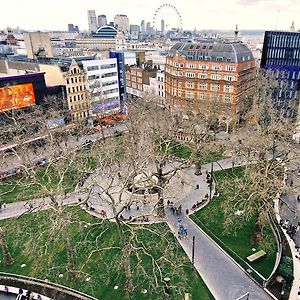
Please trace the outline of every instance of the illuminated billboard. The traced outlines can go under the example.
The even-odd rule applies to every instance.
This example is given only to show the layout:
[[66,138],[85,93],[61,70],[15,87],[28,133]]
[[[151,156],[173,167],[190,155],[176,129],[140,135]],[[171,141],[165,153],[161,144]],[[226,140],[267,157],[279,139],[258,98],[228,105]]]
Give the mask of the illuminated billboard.
[[2,112],[14,109],[17,109],[36,104],[35,103],[35,97],[33,85],[32,83],[28,83],[26,84],[16,85],[4,87],[0,88],[0,111]]

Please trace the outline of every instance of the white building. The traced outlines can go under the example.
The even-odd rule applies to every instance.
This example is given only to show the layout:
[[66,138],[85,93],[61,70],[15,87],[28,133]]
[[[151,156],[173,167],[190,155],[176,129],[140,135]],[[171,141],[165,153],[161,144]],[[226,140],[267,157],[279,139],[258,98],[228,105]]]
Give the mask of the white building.
[[122,14],[119,14],[115,16],[114,20],[114,24],[116,28],[117,28],[119,32],[123,32],[125,34],[129,33],[129,20],[127,16]]
[[150,91],[153,92],[156,97],[158,103],[162,105],[166,104],[165,103],[165,76],[164,71],[158,70],[155,78],[150,78]]
[[96,32],[98,26],[97,21],[96,13],[95,10],[89,10],[87,11],[88,15],[88,26],[90,34],[92,32]]
[[91,114],[94,115],[104,116],[120,110],[120,97],[118,79],[118,69],[117,62],[116,58],[109,58],[111,59],[96,60],[82,61],[84,69],[87,73],[88,87],[91,103]]

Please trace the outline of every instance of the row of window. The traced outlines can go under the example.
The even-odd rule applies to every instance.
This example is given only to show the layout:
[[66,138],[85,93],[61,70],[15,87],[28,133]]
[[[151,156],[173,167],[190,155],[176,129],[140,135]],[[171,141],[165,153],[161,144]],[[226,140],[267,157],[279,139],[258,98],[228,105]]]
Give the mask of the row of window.
[[76,120],[82,119],[87,117],[89,116],[88,112],[75,112],[77,113],[73,113],[73,119]]
[[105,69],[115,68],[116,66],[116,64],[112,63],[114,64],[105,64],[98,66],[100,65],[87,66],[87,71],[94,71],[99,70],[99,66],[100,68],[100,69],[104,70]]
[[83,76],[79,76],[75,77],[67,78],[67,84],[71,84],[76,83],[84,82],[85,78],[84,74]]
[[88,105],[85,103],[80,103],[82,104],[78,104],[70,105],[70,109],[74,111],[79,110],[88,109]]
[[[178,68],[196,69],[204,70],[208,70],[210,69],[208,64],[196,64],[188,63],[184,64],[182,63],[174,62],[169,64],[172,66],[174,66]],[[224,70],[227,71],[231,72],[232,71],[236,71],[236,66],[226,65]],[[212,65],[211,68],[211,70],[221,70],[223,69],[222,65]]]
[[[233,97],[229,95],[208,94],[203,93],[186,92],[185,97],[186,98],[193,101],[193,100],[197,99],[204,100],[223,101],[228,102],[226,103],[231,103],[233,99]],[[183,97],[183,95],[180,90],[177,95],[175,95],[173,96]]]
[[[234,91],[234,86],[225,84],[223,87],[223,91],[229,93],[233,93]],[[221,89],[222,85],[218,84],[210,84],[210,90],[213,91],[221,91]],[[188,89],[194,89],[195,87],[195,83],[192,81],[188,81],[185,83],[185,87]],[[208,88],[208,83],[198,83],[198,89],[201,90],[207,90]],[[182,83],[180,80],[178,83],[178,88],[182,88]]]
[[[117,76],[117,73],[115,72],[111,73],[102,74],[101,77],[102,78],[112,77]],[[100,79],[100,75],[98,74],[94,74],[96,75],[90,75],[88,76],[88,80],[95,80]]]
[[74,86],[76,87],[72,86],[74,87],[68,87],[67,90],[69,94],[71,93],[80,92],[78,91],[83,91],[87,88],[85,86],[81,85],[79,86]]
[[[184,77],[184,75],[188,78],[196,78],[197,73],[189,72],[184,72],[186,73],[179,71],[173,71],[171,74],[171,75],[180,77]],[[236,80],[236,76],[230,75],[224,75],[223,79],[226,81],[234,81]],[[210,77],[213,80],[221,80],[222,78],[223,77],[219,74],[211,74]],[[206,79],[208,78],[208,74],[202,73],[198,73],[198,78],[201,79]]]
[[75,96],[70,95],[68,96],[70,104],[71,103],[76,101],[80,101],[85,100],[85,94],[81,94],[79,95],[73,95]]

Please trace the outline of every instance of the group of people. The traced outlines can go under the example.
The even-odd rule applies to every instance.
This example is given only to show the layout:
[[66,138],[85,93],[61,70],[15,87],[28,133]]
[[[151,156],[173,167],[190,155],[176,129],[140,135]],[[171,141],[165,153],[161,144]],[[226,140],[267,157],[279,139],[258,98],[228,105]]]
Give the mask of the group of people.
[[197,201],[197,202],[193,204],[191,209],[194,210],[200,207],[204,202],[208,201],[209,197],[209,196],[207,193],[204,198],[200,201]]
[[181,220],[178,216],[177,222],[178,222],[177,226],[178,224],[178,238],[181,239],[183,237],[187,237],[187,228],[183,226],[182,222],[181,224]]
[[174,206],[174,203],[169,201],[168,199],[167,204],[167,205],[170,209],[173,214],[180,215],[182,212],[182,207],[180,204],[178,207]]
[[281,219],[280,221],[280,225],[281,225],[283,229],[286,229],[286,232],[292,240],[294,240],[296,232],[299,231],[300,227],[300,223],[299,221],[297,225],[295,225],[292,223],[290,221]]
[[[18,294],[16,298],[16,300],[42,300],[42,297],[39,295],[38,294],[35,298],[34,295],[31,291],[28,290],[24,295],[24,292],[22,288],[19,288]],[[7,294],[11,293],[9,291],[9,289],[6,285],[4,288],[4,292]]]
[[2,209],[5,209],[6,208],[6,204],[4,203],[0,203],[0,211],[1,213]]

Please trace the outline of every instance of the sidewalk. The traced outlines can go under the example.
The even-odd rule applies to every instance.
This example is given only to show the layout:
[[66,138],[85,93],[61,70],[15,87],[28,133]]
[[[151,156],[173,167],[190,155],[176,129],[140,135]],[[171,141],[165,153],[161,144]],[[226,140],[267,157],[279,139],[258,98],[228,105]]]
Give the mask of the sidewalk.
[[[176,201],[176,206],[183,205],[182,213],[180,217],[183,225],[187,228],[189,237],[178,241],[191,260],[192,245],[191,238],[195,235],[195,267],[215,298],[218,300],[234,300],[248,292],[250,293],[248,300],[271,300],[264,290],[257,285],[226,254],[210,239],[206,235],[202,230],[195,225],[185,213],[187,207],[190,211],[193,204],[204,198],[205,194],[209,193],[209,189],[206,180],[205,170],[211,171],[211,164],[207,164],[202,167],[203,175],[199,176],[194,175],[195,167],[191,167],[183,171],[190,181],[186,189],[186,194]],[[27,210],[24,206],[25,202],[19,202],[6,205],[8,206],[0,213],[0,220],[23,214]],[[178,229],[177,224],[177,215],[172,214],[170,210],[166,209],[166,221],[176,238]],[[222,169],[232,168],[232,159],[226,159],[213,164],[214,171]],[[34,208],[45,209],[49,208],[49,200],[37,199],[31,201]],[[108,209],[104,203],[100,203],[95,190],[95,194],[89,202],[98,209]],[[84,198],[84,194],[79,195],[74,193],[67,196],[63,203],[78,203],[78,196]],[[138,213],[151,213],[154,207],[146,206],[140,210],[130,210],[130,215],[134,216]],[[235,163],[235,166],[245,164],[241,161]],[[199,189],[196,189],[196,184],[199,184]],[[109,218],[110,212],[106,210]]]

